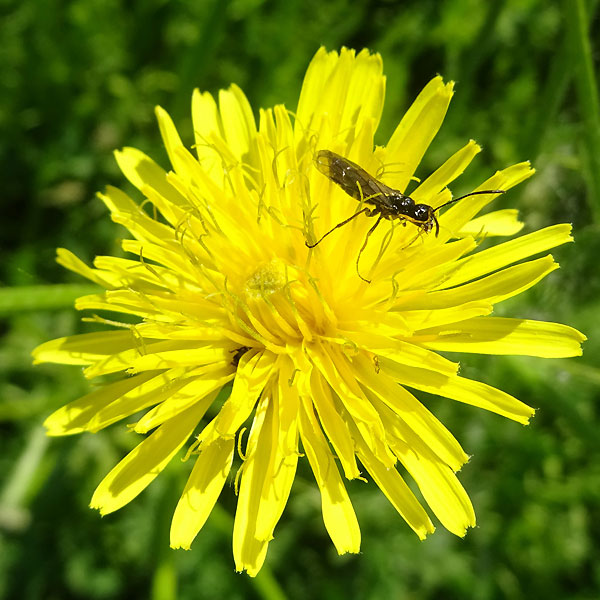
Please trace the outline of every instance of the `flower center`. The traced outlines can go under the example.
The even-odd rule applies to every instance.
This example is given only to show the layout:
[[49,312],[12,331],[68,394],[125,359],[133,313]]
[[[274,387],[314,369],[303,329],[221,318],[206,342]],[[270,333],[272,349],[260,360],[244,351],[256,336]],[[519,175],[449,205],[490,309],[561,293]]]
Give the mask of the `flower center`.
[[285,265],[281,260],[274,258],[269,262],[258,267],[247,279],[244,288],[246,296],[254,299],[258,299],[266,295],[270,295],[282,289],[286,284],[286,272]]

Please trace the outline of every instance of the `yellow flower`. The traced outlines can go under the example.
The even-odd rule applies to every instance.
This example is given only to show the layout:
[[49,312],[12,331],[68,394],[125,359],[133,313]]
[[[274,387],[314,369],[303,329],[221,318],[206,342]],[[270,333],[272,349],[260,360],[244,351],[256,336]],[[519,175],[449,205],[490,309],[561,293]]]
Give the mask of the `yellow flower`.
[[[460,537],[476,522],[471,502],[455,475],[468,458],[456,439],[413,395],[412,390],[428,392],[486,409],[525,424],[534,410],[502,391],[457,375],[458,365],[437,351],[562,357],[579,355],[583,334],[561,324],[490,316],[494,304],[528,289],[558,267],[551,255],[529,258],[571,240],[569,224],[556,225],[474,253],[482,236],[515,234],[521,227],[514,211],[498,211],[474,218],[496,195],[469,196],[438,215],[439,236],[403,219],[384,219],[360,252],[375,218],[364,213],[333,232],[311,250],[306,246],[360,209],[360,204],[315,168],[314,155],[324,148],[352,160],[385,184],[404,193],[444,118],[454,87],[437,76],[422,91],[384,147],[374,147],[373,138],[382,110],[385,84],[380,56],[343,49],[340,54],[319,50],[309,66],[295,115],[280,106],[260,111],[258,128],[245,94],[235,86],[219,93],[218,104],[209,93],[193,92],[192,109],[195,145],[186,149],[166,111],[155,110],[173,170],[166,172],[140,151],[129,147],[115,153],[124,174],[146,199],[139,204],[115,187],[100,195],[116,221],[132,233],[121,245],[133,258],[97,257],[91,269],[64,248],[58,251],[58,262],[106,288],[105,292],[78,299],[76,308],[122,312],[127,323],[107,322],[119,329],[58,339],[36,348],[34,360],[84,365],[86,378],[119,373],[122,377],[61,408],[45,421],[50,436],[96,431],[143,410],[147,412],[131,427],[140,435],[153,431],[102,480],[90,503],[104,514],[117,510],[137,496],[179,452],[193,434],[197,437],[186,452],[196,460],[172,520],[171,546],[188,548],[202,527],[231,473],[236,453],[242,458],[234,483],[238,497],[233,537],[236,570],[258,573],[289,495],[299,458],[308,460],[321,493],[324,524],[339,554],[359,551],[360,529],[342,479],[372,478],[420,539],[434,530],[432,521],[399,472],[398,465],[414,479],[426,504],[446,528]],[[415,201],[436,208],[452,198],[448,187],[481,149],[472,140],[409,193]],[[526,162],[494,173],[478,190],[509,189],[534,173]]]

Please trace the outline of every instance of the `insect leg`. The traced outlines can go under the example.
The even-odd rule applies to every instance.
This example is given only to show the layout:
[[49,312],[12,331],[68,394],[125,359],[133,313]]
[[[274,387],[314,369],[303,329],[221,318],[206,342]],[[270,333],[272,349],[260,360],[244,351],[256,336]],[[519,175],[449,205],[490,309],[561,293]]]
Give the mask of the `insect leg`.
[[366,235],[362,246],[358,254],[356,262],[356,270],[358,275],[361,279],[367,283],[371,283],[371,281],[365,278],[360,274],[359,267],[359,261],[362,253],[366,247],[369,238],[381,221],[384,216],[380,213],[375,223],[369,230]]
[[313,244],[309,244],[305,239],[305,245],[309,248],[313,248],[317,246],[323,239],[338,228],[346,224],[361,214],[371,212],[371,209],[365,208],[355,213],[350,217],[339,223],[330,230],[323,235],[318,241]]
[[419,227],[417,233],[413,239],[406,245],[401,248],[401,250],[403,250],[409,247],[422,235],[423,231],[424,230]]

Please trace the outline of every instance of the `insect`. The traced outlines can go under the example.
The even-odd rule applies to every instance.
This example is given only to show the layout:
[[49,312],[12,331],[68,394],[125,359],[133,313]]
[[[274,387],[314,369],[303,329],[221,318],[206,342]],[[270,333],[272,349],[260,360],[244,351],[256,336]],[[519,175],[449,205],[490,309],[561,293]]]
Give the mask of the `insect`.
[[408,221],[415,225],[422,232],[427,233],[434,229],[437,238],[439,231],[439,224],[436,214],[441,208],[470,196],[482,194],[502,194],[505,190],[486,190],[472,192],[451,200],[434,209],[427,204],[417,203],[410,197],[380,182],[355,163],[329,150],[320,150],[316,155],[314,161],[318,170],[341,188],[349,195],[358,201],[370,205],[358,211],[329,230],[313,244],[305,243],[308,248],[314,248],[326,237],[337,229],[345,225],[362,214],[371,217],[377,216],[377,220],[368,231],[356,261],[356,272],[362,280],[371,283],[360,274],[359,267],[360,257],[366,246],[369,238],[383,219],[393,220],[400,219],[405,226]]
[[245,353],[250,350],[250,347],[244,346],[242,346],[230,352],[234,355],[233,356],[231,361],[231,365],[237,368],[240,360]]

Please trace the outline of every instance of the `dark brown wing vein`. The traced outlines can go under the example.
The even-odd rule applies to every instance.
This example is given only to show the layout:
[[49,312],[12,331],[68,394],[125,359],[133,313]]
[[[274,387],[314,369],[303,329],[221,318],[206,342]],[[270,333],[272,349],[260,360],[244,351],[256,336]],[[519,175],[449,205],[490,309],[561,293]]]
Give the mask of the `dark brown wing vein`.
[[349,195],[359,202],[364,201],[376,206],[381,204],[388,205],[387,196],[399,193],[378,181],[357,164],[329,150],[321,150],[316,154],[315,163],[318,170],[343,189]]

